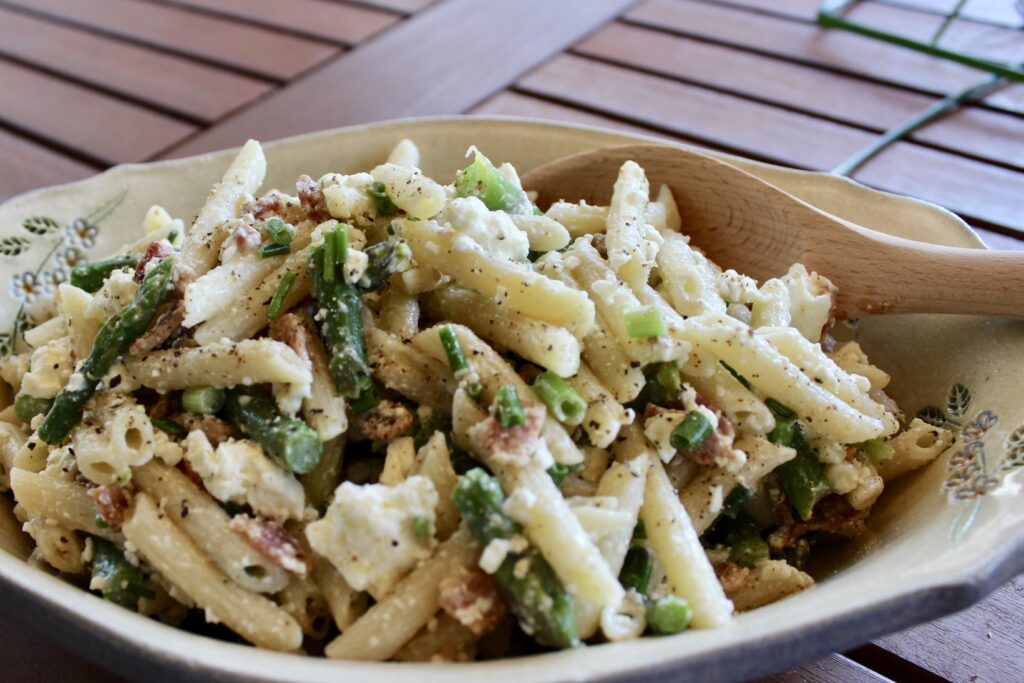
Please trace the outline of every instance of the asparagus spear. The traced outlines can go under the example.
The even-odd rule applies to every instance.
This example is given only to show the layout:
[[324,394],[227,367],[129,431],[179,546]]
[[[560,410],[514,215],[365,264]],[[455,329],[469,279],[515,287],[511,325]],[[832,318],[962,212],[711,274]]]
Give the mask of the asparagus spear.
[[342,270],[347,250],[347,241],[339,236],[338,230],[347,230],[340,227],[324,235],[324,244],[316,246],[312,251],[311,262],[314,272],[314,295],[318,302],[320,310],[316,317],[320,328],[320,335],[330,356],[329,366],[338,391],[347,399],[356,399],[371,388],[372,382],[366,353],[361,320],[362,302],[359,291],[356,287],[344,281]]
[[814,507],[819,500],[831,491],[820,463],[804,437],[799,422],[792,418],[786,419],[776,412],[776,427],[767,436],[772,442],[792,447],[796,450],[796,457],[774,469],[779,481],[802,520],[806,521],[810,519]]
[[315,468],[323,453],[322,445],[315,431],[300,419],[280,413],[272,397],[236,387],[227,392],[225,404],[226,413],[231,421],[235,423],[245,435],[258,442],[266,454],[282,468],[300,474],[307,474]]
[[490,160],[478,151],[474,151],[474,160],[468,167],[458,172],[455,184],[456,193],[459,197],[476,196],[491,210],[502,210],[511,212],[524,205],[530,206],[522,189],[499,173]]
[[36,415],[47,413],[54,402],[53,398],[40,398],[24,394],[18,394],[14,402],[14,411],[17,418],[28,425]]
[[70,284],[88,292],[94,292],[100,289],[112,272],[121,268],[129,266],[134,268],[139,260],[137,255],[125,255],[77,266],[72,269],[70,277]]
[[[522,553],[508,553],[494,576],[524,631],[533,635],[542,644],[559,648],[575,647],[580,644],[576,631],[573,601],[546,560],[534,547],[530,546]],[[474,468],[461,477],[452,494],[452,499],[476,540],[484,546],[497,539],[509,539],[521,532],[521,526],[502,512],[504,495],[496,479],[487,474],[482,469]]]
[[411,251],[407,244],[398,241],[386,240],[366,248],[364,252],[368,258],[368,264],[358,284],[361,289],[370,292],[375,291],[384,285],[390,276],[411,260]]
[[49,444],[59,444],[81,419],[85,404],[95,391],[101,379],[120,356],[127,352],[131,344],[146,331],[167,295],[173,270],[173,257],[168,256],[150,269],[136,292],[134,299],[118,314],[104,322],[97,332],[90,355],[83,361],[69,382],[60,392],[39,428],[39,437]]
[[141,570],[129,562],[119,548],[106,540],[93,537],[93,555],[92,578],[102,586],[101,591],[104,599],[130,609],[136,608],[139,597],[153,597],[154,593],[144,587],[144,576]]

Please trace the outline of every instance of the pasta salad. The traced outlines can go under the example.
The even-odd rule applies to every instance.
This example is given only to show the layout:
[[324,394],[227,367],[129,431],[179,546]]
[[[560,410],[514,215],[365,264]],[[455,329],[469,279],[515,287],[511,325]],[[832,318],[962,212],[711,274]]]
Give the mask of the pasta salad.
[[496,166],[477,149],[448,186],[422,174],[417,145],[403,139],[385,162],[368,172],[298,177],[294,195],[274,189],[259,195],[267,164],[257,141],[246,143],[189,227],[156,205],[147,213],[141,238],[105,260],[78,266],[58,289],[49,319],[26,332],[0,367],[8,398],[0,415],[0,486],[16,500],[15,513],[35,545],[30,561],[79,583],[108,601],[173,625],[222,624],[216,634],[275,650],[361,660],[468,661],[723,626],[739,614],[812,587],[805,563],[818,544],[858,534],[887,481],[929,462],[951,443],[951,432],[904,416],[884,391],[890,376],[871,364],[856,342],[838,343],[829,335],[834,291],[828,279],[799,265],[762,283],[712,263],[689,240],[671,191],[663,185],[654,194],[640,164],[622,165],[608,207],[564,200],[538,208],[510,164]]

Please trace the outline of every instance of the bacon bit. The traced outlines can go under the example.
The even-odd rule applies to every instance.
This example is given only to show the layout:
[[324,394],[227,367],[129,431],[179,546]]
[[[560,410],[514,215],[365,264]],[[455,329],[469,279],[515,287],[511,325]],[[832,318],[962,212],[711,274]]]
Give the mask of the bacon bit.
[[155,259],[161,259],[169,255],[171,251],[165,242],[150,242],[143,256],[137,264],[133,279],[137,283],[142,283],[144,279],[148,263]]
[[157,397],[147,412],[149,417],[154,418],[159,418],[166,417],[170,411],[172,406],[171,396],[168,394],[162,394]]
[[730,561],[713,564],[717,577],[723,589],[727,594],[735,591],[744,586],[751,573],[749,568],[743,567]]
[[241,208],[241,215],[252,214],[255,219],[262,219],[274,215],[279,215],[285,207],[282,195],[276,192],[272,192],[246,203]]
[[231,237],[238,252],[242,253],[260,244],[262,237],[261,232],[247,222],[242,221],[237,223],[231,233]]
[[413,425],[414,417],[411,411],[403,405],[395,401],[384,399],[375,408],[353,418],[354,425],[365,438],[375,441],[382,441],[387,442],[402,435]]
[[198,415],[191,413],[184,413],[177,418],[190,431],[201,430],[215,449],[222,442],[239,435],[233,425],[213,415]]
[[319,222],[330,218],[330,214],[327,210],[323,194],[317,182],[313,180],[310,176],[303,174],[298,177],[296,184],[297,193],[302,206],[306,211],[310,219]]
[[145,354],[162,346],[169,339],[181,330],[181,325],[185,316],[185,310],[183,302],[179,300],[170,303],[170,307],[161,314],[146,333],[135,341],[129,349],[129,354],[136,356]]
[[268,561],[301,578],[307,577],[311,561],[304,555],[298,542],[283,526],[260,517],[254,518],[244,514],[232,516],[230,524],[231,529],[242,535],[250,545]]
[[301,317],[294,313],[289,313],[271,322],[269,328],[269,334],[272,339],[285,343],[303,359],[309,360],[308,341],[306,328]]
[[96,504],[103,519],[111,529],[118,531],[123,523],[126,511],[131,507],[133,491],[131,487],[109,484],[89,488],[87,492]]
[[696,397],[696,402],[712,411],[717,416],[717,427],[712,436],[694,450],[685,452],[685,456],[698,464],[709,465],[727,461],[735,439],[735,426],[715,403],[698,393]]
[[865,528],[864,522],[870,511],[870,507],[863,510],[856,510],[851,507],[845,496],[830,494],[822,499],[814,508],[811,519],[807,522],[793,521],[792,512],[787,512],[788,517],[781,526],[770,534],[767,540],[773,552],[778,553],[795,544],[802,537],[810,533],[821,531],[847,537],[854,537],[862,533]]
[[505,428],[501,426],[497,418],[493,414],[471,428],[471,436],[483,450],[490,453],[497,465],[524,465],[529,463],[535,455],[540,444],[540,435],[546,413],[544,406],[536,404],[525,404],[523,408],[526,418],[525,423],[520,426]]
[[439,585],[439,607],[477,636],[482,636],[498,625],[506,616],[508,609],[493,578],[478,568],[447,577]]

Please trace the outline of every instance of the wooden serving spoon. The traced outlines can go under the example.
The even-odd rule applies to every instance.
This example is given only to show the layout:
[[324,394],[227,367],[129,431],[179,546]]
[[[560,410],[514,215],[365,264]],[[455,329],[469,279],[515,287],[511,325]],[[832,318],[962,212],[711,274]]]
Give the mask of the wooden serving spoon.
[[1024,253],[938,246],[891,236],[849,222],[822,211],[747,172],[712,157],[681,148],[649,144],[632,144],[597,149],[551,161],[523,175],[523,187],[539,191],[538,202],[542,207],[560,199],[607,205],[620,165],[630,159],[644,167],[653,189],[664,183],[672,190],[682,217],[684,233],[716,263],[761,280],[784,274],[791,264],[799,262],[825,276],[838,286],[835,315],[841,319],[881,313],[945,313],[1024,318]]

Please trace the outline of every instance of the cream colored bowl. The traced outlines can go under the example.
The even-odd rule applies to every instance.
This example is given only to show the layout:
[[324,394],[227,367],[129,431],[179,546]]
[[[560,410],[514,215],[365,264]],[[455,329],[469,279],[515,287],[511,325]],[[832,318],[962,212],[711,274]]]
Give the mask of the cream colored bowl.
[[[910,415],[931,406],[934,417],[964,429],[954,448],[929,467],[892,487],[869,520],[873,534],[835,554],[829,575],[810,591],[742,616],[726,628],[480,664],[428,665],[350,663],[278,654],[198,636],[147,620],[22,563],[26,547],[18,537],[7,497],[0,498],[0,523],[7,552],[0,551],[0,609],[105,666],[135,678],[303,681],[461,681],[668,680],[694,675],[705,681],[743,679],[781,669],[965,607],[1024,569],[1024,473],[1024,323],[966,317],[890,316],[848,326],[876,363],[893,374],[892,395]],[[23,302],[29,316],[78,258],[99,258],[136,234],[146,208],[159,202],[175,216],[192,217],[234,153],[229,151],[178,161],[119,167],[88,180],[17,197],[0,207],[0,295],[0,318],[5,336]],[[350,172],[377,165],[397,140],[409,136],[421,146],[426,174],[447,179],[463,164],[466,147],[476,143],[493,159],[511,161],[521,172],[560,155],[639,138],[608,131],[513,119],[446,118],[399,121],[314,134],[268,144],[269,186],[290,187],[299,173]],[[808,202],[861,225],[904,237],[954,246],[983,247],[977,237],[955,216],[932,205],[870,190],[848,180],[723,157]]]

